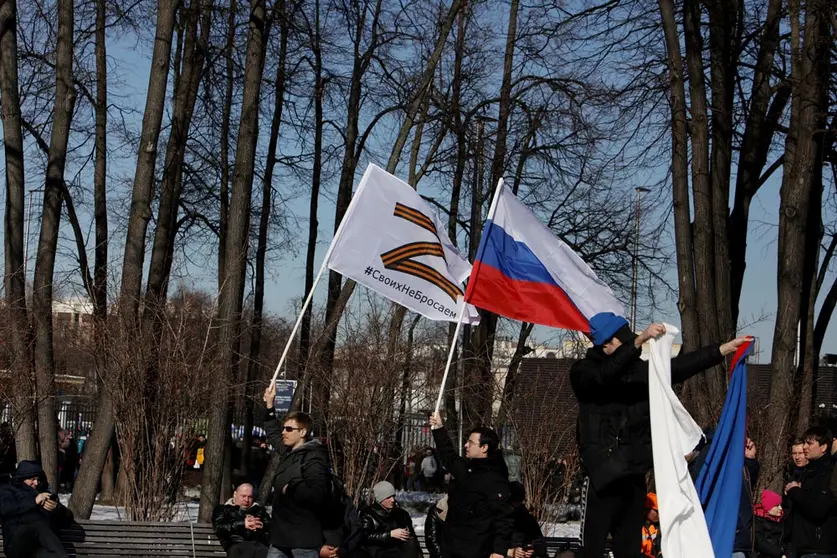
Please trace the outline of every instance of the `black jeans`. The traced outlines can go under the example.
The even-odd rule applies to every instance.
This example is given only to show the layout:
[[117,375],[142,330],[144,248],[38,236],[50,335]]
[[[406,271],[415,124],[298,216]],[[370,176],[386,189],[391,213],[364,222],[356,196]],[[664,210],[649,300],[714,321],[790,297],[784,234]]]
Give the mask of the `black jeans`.
[[8,542],[6,553],[7,558],[67,558],[67,554],[60,540],[48,525],[37,523],[20,527],[14,533],[12,540]]
[[612,537],[614,558],[637,558],[641,557],[642,529],[645,513],[646,484],[644,475],[633,475],[615,481],[599,492],[595,490],[587,478],[585,485],[585,507],[582,524],[582,550],[578,553],[579,558],[603,558],[605,551],[605,544],[609,533]]

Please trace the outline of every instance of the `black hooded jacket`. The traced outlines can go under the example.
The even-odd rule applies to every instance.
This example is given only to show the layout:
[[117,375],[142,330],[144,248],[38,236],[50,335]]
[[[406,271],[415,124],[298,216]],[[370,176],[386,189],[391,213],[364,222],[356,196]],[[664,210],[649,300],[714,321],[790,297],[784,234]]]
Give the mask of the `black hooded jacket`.
[[27,526],[40,526],[55,530],[72,520],[72,513],[59,503],[57,508],[49,512],[34,502],[39,493],[36,489],[24,484],[24,480],[36,477],[44,478],[44,474],[39,463],[35,461],[22,461],[18,465],[15,475],[11,483],[0,487],[0,522],[2,529],[4,550],[7,550],[19,530]]
[[[212,517],[212,526],[226,551],[233,545],[242,542],[257,542],[267,546],[269,542],[269,534],[270,516],[265,508],[256,503],[246,509],[234,504],[232,498],[224,504],[218,506],[214,509]],[[264,527],[257,531],[245,528],[245,516],[259,517]]]
[[442,551],[445,558],[484,558],[493,553],[506,555],[510,545],[514,528],[513,509],[509,501],[508,471],[501,452],[496,452],[483,459],[465,459],[458,456],[445,428],[432,430],[436,447],[439,452],[443,466],[454,476],[454,484],[449,494],[447,514],[443,529]]
[[[329,462],[327,448],[318,440],[312,440],[287,453],[282,458],[274,482],[273,515],[274,519],[270,529],[270,540],[273,545],[280,548],[319,549],[324,542],[322,518],[329,495]],[[264,427],[274,447],[281,447],[282,422],[270,413]]]
[[[652,466],[650,414],[648,394],[648,363],[640,359],[641,349],[634,346],[633,341],[636,336],[632,334],[631,341],[627,339],[608,357],[599,346],[589,349],[585,357],[573,365],[570,376],[572,388],[579,403],[577,433],[582,462],[595,490],[601,490],[614,481],[632,475],[644,475]],[[718,344],[680,355],[671,361],[671,378],[673,384],[682,382],[702,371],[721,363],[723,359]]]

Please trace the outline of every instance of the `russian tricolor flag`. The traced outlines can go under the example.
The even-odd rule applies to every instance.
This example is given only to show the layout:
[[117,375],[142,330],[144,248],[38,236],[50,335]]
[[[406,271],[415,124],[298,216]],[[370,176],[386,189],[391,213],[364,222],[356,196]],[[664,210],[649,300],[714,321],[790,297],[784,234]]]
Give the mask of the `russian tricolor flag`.
[[572,249],[559,239],[524,205],[500,182],[482,236],[465,296],[467,302],[494,313],[517,320],[553,327],[590,332],[589,319],[597,313],[610,312],[624,316],[624,308],[609,288]]

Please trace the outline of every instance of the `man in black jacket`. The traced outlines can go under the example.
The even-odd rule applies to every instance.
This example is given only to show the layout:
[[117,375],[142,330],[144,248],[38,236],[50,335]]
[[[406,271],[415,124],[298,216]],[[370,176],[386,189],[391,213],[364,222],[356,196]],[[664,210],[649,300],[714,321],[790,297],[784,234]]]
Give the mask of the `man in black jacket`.
[[395,498],[395,488],[391,483],[384,481],[378,483],[373,487],[374,503],[361,512],[361,519],[363,538],[359,551],[359,556],[373,558],[421,558],[422,554],[413,527],[410,514],[397,506]]
[[499,449],[499,438],[493,430],[483,427],[472,429],[465,444],[465,458],[459,457],[446,431],[440,413],[435,413],[429,417],[434,441],[444,467],[455,479],[449,494],[447,518],[444,525],[442,550],[444,558],[504,558],[510,546],[514,526],[508,479],[508,472],[502,453]]
[[264,427],[271,445],[278,448],[284,446],[288,452],[283,456],[274,481],[273,520],[270,529],[271,546],[267,558],[317,558],[324,541],[324,530],[320,516],[329,498],[329,463],[327,450],[319,440],[309,439],[311,435],[312,419],[307,413],[293,412],[287,415],[282,423],[274,412],[275,384],[271,382],[264,395],[267,411]]
[[834,464],[829,452],[831,441],[831,434],[825,427],[811,427],[803,436],[805,457],[809,460],[802,473],[801,481],[792,481],[786,485],[785,490],[789,507],[786,523],[790,536],[790,545],[796,556],[802,558],[811,555],[837,555],[837,501],[831,487]]
[[[570,373],[571,385],[579,403],[578,438],[582,463],[587,476],[582,534],[583,549],[580,556],[600,558],[604,553],[608,532],[613,535],[614,558],[636,557],[641,545],[641,531],[645,513],[644,505],[646,494],[645,476],[652,466],[651,436],[648,383],[648,363],[640,359],[642,344],[665,333],[663,324],[653,324],[637,336],[624,318],[610,313],[600,313],[591,318],[591,338],[595,347],[588,350],[585,358],[575,363]],[[731,354],[749,338],[741,337],[724,344],[705,347],[673,359],[671,365],[672,384],[682,382],[699,372],[721,363],[724,355]]]
[[265,508],[254,502],[252,485],[246,483],[238,486],[234,492],[233,497],[224,504],[217,506],[213,512],[212,521],[213,527],[229,557],[234,558],[266,558],[268,549],[269,537],[268,528],[270,517]]
[[45,475],[39,463],[35,461],[21,461],[18,465],[12,483],[0,487],[0,521],[2,525],[4,552],[8,558],[26,558],[67,557],[66,552],[56,533],[62,523],[71,521],[72,514],[60,504],[56,495],[38,489],[45,483]]

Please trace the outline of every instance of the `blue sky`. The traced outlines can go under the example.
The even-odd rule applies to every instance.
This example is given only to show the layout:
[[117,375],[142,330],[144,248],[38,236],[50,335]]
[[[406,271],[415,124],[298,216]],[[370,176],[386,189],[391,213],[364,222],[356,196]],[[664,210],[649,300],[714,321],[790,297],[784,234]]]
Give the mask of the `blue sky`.
[[[759,362],[769,362],[776,299],[777,235],[779,189],[781,177],[778,173],[761,190],[752,204],[746,275],[741,302],[741,317],[742,331],[759,337]],[[298,217],[296,253],[287,253],[267,270],[266,303],[268,312],[294,319],[294,307],[302,296],[307,232],[308,199],[304,196],[298,196],[286,206]],[[150,49],[131,43],[109,45],[112,64],[111,76],[120,75],[126,82],[119,87],[126,96],[125,101],[139,111],[134,124],[138,129],[144,105],[150,61]],[[204,262],[182,263],[175,268],[185,275],[181,280],[193,287],[200,287],[212,292],[215,288],[215,271],[210,257]],[[331,238],[334,209],[332,191],[321,199],[319,213],[318,267]],[[124,158],[116,161],[111,171],[111,185],[119,184],[114,178],[120,175],[129,176],[133,168],[135,154],[123,153]],[[654,320],[680,324],[674,300],[668,300],[660,312],[652,316]],[[121,268],[121,257],[124,232],[112,226],[115,235],[111,245],[111,260]],[[829,330],[823,352],[837,352],[837,329],[833,325]],[[37,240],[37,220],[33,219],[32,232],[30,236],[30,273],[34,262],[33,255]],[[535,335],[542,341],[548,341],[556,332],[540,327]],[[317,292],[315,303],[321,303],[325,297],[325,280]],[[66,256],[58,266],[68,271],[74,264]],[[30,187],[42,187],[42,179],[30,176]],[[676,274],[673,265],[668,275],[672,285],[676,285]],[[304,189],[304,185],[292,185],[294,190]],[[172,285],[177,287],[179,279],[173,278]],[[66,253],[75,248],[68,243]],[[657,219],[658,215],[649,215],[649,219]],[[384,167],[385,161],[375,161]]]

